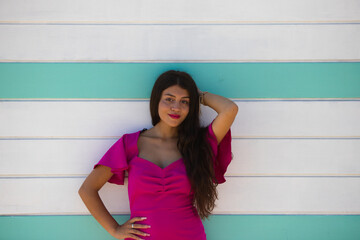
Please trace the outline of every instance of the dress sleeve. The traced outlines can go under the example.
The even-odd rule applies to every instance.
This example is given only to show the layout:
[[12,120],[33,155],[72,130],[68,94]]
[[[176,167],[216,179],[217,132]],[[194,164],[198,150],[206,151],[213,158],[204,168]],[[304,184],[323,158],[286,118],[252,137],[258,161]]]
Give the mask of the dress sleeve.
[[99,165],[103,165],[111,168],[111,173],[112,171],[113,175],[108,181],[109,183],[113,183],[119,185],[124,185],[125,171],[128,167],[127,157],[126,150],[125,142],[126,134],[125,134],[111,146],[105,154],[100,160],[98,163],[94,165],[93,169],[94,169]]
[[217,140],[212,128],[212,124],[213,122],[212,121],[208,127],[208,129],[207,134],[208,132],[207,138],[210,143],[214,156],[214,164],[215,176],[219,184],[224,183],[226,180],[224,176],[228,166],[230,163],[232,159],[231,144],[232,137],[231,136],[231,130],[228,131],[225,136],[219,144],[218,146],[217,141]]

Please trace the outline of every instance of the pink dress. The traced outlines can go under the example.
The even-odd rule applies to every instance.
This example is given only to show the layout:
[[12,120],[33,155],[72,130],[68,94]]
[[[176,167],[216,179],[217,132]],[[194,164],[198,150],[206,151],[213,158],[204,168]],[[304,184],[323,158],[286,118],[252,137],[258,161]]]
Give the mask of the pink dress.
[[[134,223],[150,225],[151,228],[137,229],[151,235],[138,237],[148,240],[163,240],[167,239],[176,240],[205,240],[206,236],[202,222],[195,208],[192,204],[193,193],[191,190],[190,182],[186,174],[185,166],[182,157],[164,168],[160,167],[154,163],[142,158],[138,157],[137,141],[142,130],[134,133],[125,134],[116,142],[112,146],[94,167],[98,165],[104,165],[110,167],[113,175],[108,182],[120,185],[124,185],[125,170],[128,170],[128,192],[131,215],[130,218],[137,217],[147,217],[147,219]],[[208,127],[208,139],[214,153],[214,162],[215,174],[219,184],[226,182],[224,175],[232,159],[231,146],[231,131],[229,130],[219,145],[213,132],[211,123]],[[134,239],[132,238],[125,238],[125,240]]]

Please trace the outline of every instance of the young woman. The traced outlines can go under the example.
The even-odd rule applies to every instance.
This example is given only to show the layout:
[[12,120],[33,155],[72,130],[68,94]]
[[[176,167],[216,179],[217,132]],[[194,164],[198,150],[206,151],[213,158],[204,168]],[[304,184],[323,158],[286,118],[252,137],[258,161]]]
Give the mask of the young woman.
[[[116,141],[95,166],[80,188],[79,193],[87,208],[97,221],[114,237],[118,239],[189,240],[205,240],[206,236],[201,219],[208,218],[215,205],[215,201],[218,197],[216,188],[219,183],[225,182],[224,175],[228,166],[232,159],[231,146],[231,133],[230,128],[238,111],[237,105],[227,98],[207,92],[201,92],[190,75],[184,72],[170,70],[160,75],[153,86],[150,101],[150,109],[153,128],[126,134]],[[124,185],[125,170],[128,170],[128,191],[131,215],[129,220],[122,224],[118,224],[105,207],[99,196],[98,192],[106,182]],[[215,119],[206,127],[200,126],[199,116],[200,110],[200,103],[210,107],[218,113]]]

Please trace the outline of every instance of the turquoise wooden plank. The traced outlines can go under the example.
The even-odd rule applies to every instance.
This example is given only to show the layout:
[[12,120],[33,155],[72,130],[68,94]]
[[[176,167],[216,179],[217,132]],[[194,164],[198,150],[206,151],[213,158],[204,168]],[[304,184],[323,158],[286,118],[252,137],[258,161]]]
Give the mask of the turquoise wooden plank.
[[[208,240],[305,240],[356,240],[360,239],[360,215],[212,215],[209,220],[203,220]],[[32,240],[72,240],[113,239],[92,216],[70,216],[0,216],[0,239],[13,240],[23,239]],[[127,221],[130,215],[114,215],[114,218],[120,223]]]
[[158,75],[167,70],[172,69],[184,71],[190,73],[203,91],[209,91],[230,98],[355,98],[360,97],[360,62],[346,62],[292,63],[287,63],[0,63],[0,98],[149,98],[152,86]]

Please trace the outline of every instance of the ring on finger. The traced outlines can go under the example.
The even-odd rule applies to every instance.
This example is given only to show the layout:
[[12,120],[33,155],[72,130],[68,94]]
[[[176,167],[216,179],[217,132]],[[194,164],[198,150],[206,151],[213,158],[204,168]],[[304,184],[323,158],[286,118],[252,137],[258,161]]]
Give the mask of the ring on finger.
[[132,223],[131,228],[134,228],[134,224],[133,225]]

